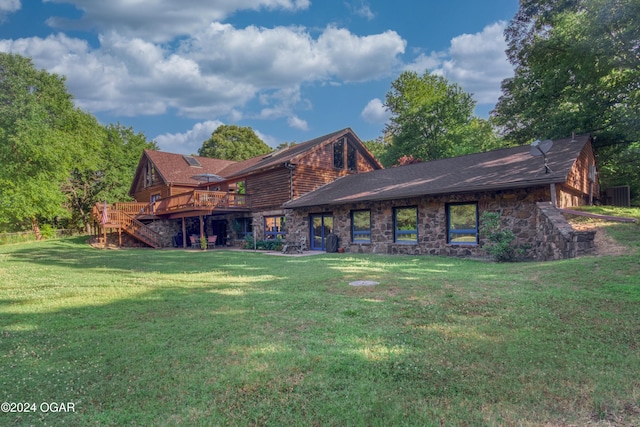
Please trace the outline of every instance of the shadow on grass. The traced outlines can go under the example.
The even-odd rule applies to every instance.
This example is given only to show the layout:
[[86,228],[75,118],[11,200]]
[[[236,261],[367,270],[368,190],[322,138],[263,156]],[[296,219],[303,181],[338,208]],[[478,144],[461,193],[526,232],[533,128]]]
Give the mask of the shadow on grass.
[[[640,391],[637,304],[623,295],[589,283],[589,278],[574,278],[577,268],[588,268],[590,261],[511,266],[429,258],[324,255],[310,259],[269,257],[258,254],[216,251],[200,252],[138,250],[97,251],[72,240],[14,247],[0,263],[0,270],[21,270],[25,283],[14,282],[2,300],[0,326],[0,355],[3,364],[2,401],[74,402],[76,413],[0,414],[8,424],[131,425],[438,425],[482,425],[549,424],[639,418],[640,410],[634,398]],[[379,279],[382,285],[366,289],[349,288],[347,281],[363,274]]]
[[137,249],[105,250],[93,248],[86,243],[86,237],[79,237],[54,241],[40,242],[21,245],[18,249],[5,247],[5,252],[9,249],[12,258],[20,262],[37,264],[45,266],[59,266],[82,269],[105,268],[117,270],[148,272],[157,272],[166,274],[204,271],[223,267],[230,270],[240,271],[246,269],[267,271],[268,263],[256,261],[261,254],[247,252],[238,257],[237,253],[222,250],[196,251],[176,249],[170,250]]

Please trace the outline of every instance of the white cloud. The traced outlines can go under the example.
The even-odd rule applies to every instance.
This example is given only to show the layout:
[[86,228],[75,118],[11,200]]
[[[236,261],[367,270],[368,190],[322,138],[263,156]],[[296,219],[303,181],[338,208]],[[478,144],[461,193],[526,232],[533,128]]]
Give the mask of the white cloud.
[[427,69],[432,73],[442,75],[450,81],[458,84],[467,92],[472,93],[475,100],[480,104],[495,104],[501,94],[501,81],[513,75],[513,68],[508,61],[505,51],[507,46],[503,34],[507,23],[500,21],[484,28],[481,32],[473,34],[463,34],[452,39],[449,48],[446,52],[432,52],[428,55],[422,54],[417,57],[413,63],[407,65],[406,69],[422,73]]
[[366,122],[372,123],[385,124],[389,119],[391,115],[390,113],[383,104],[382,100],[375,98],[370,101],[361,112],[361,116]]
[[96,29],[100,32],[115,31],[128,37],[139,37],[156,42],[171,41],[174,37],[188,35],[205,27],[214,21],[221,21],[240,10],[281,10],[294,11],[307,9],[310,5],[310,0],[222,0],[205,2],[201,0],[136,0],[110,0],[106,1],[86,0],[43,0],[47,2],[72,4],[84,13],[80,20],[70,20],[65,18],[53,17],[46,22],[52,27],[62,29]]
[[0,23],[2,23],[8,14],[15,12],[21,9],[21,0],[0,0]]
[[257,136],[269,146],[273,148],[277,147],[280,143],[281,142],[277,138],[270,135],[265,134],[259,131],[260,130],[253,129]]
[[357,36],[347,30],[329,26],[314,40],[306,29],[301,27],[278,27],[270,29],[251,26],[239,30],[229,24],[213,23],[204,31],[196,33],[181,45],[179,53],[194,59],[199,63],[205,72],[220,73],[236,76],[262,86],[276,86],[296,84],[318,80],[340,79],[346,81],[361,81],[379,78],[390,73],[398,63],[398,56],[404,52],[406,43],[396,32],[392,31],[366,36]]
[[379,34],[361,37],[352,34],[347,30],[329,26],[319,38],[317,44],[320,51],[326,54],[331,64],[328,70],[332,72],[335,76],[345,81],[366,81],[387,75],[394,70],[398,62],[397,56],[405,52],[406,42],[394,31],[389,31]]
[[303,120],[296,116],[292,116],[288,118],[288,123],[290,127],[298,129],[303,131],[307,131],[309,128],[307,121]]
[[415,58],[413,62],[405,67],[406,70],[414,71],[419,74],[423,74],[427,70],[431,73],[440,68],[443,62],[448,56],[445,52],[432,52],[428,54],[421,53]]
[[159,135],[154,139],[162,151],[166,151],[175,153],[190,154],[196,154],[198,150],[202,145],[204,141],[208,140],[211,136],[212,132],[225,123],[217,121],[207,121],[195,124],[191,129],[184,133],[170,133]]
[[451,42],[451,47],[449,51],[451,59],[443,63],[442,69],[446,77],[461,84],[466,91],[474,93],[474,97],[480,104],[495,103],[501,94],[501,84],[502,80],[513,75],[514,71],[512,66],[509,62],[505,52],[507,45],[503,35],[506,23],[500,22],[485,27],[481,33],[471,34],[464,34],[455,38]]
[[371,20],[375,18],[375,14],[372,11],[369,4],[363,0],[361,0],[359,4],[346,2],[346,6],[356,15],[364,18],[368,20]]
[[[270,29],[254,27],[239,29],[227,24],[213,23],[204,30],[183,41],[177,49],[139,38],[130,38],[113,31],[99,35],[100,48],[92,48],[86,41],[69,37],[63,34],[52,35],[44,39],[35,37],[15,40],[0,40],[0,50],[30,56],[36,66],[67,77],[67,84],[79,107],[92,112],[109,112],[119,115],[158,115],[173,109],[184,116],[200,119],[223,117],[230,121],[249,116],[270,119],[295,116],[293,110],[310,108],[309,102],[300,95],[301,85],[306,84],[372,80],[392,73],[407,43],[394,31],[366,36],[357,36],[344,29],[328,27],[315,40],[306,29],[299,27],[278,27]],[[244,110],[247,104],[258,97],[264,102],[261,113],[250,113]]]

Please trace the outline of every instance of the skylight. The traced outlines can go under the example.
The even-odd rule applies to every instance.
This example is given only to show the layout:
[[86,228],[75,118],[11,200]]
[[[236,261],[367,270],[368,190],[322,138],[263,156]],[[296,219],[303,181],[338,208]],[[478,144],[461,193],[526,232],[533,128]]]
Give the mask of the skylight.
[[193,156],[183,155],[183,157],[188,164],[193,167],[201,167],[201,165],[199,161],[194,157]]

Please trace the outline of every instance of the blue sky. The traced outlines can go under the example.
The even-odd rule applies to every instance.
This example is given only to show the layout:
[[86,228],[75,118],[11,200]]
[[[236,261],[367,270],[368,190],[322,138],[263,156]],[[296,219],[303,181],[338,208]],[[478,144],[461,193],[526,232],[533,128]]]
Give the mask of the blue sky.
[[193,154],[220,124],[250,126],[270,145],[304,141],[350,126],[362,140],[379,138],[389,116],[382,104],[392,81],[404,70],[437,72],[475,96],[477,116],[487,117],[500,95],[500,82],[514,73],[505,56],[504,27],[517,11],[518,0],[379,1],[371,0],[0,0],[0,51],[18,53],[32,58],[35,66],[66,77],[66,83],[78,107],[95,115],[103,124],[120,122],[156,141],[163,151]]

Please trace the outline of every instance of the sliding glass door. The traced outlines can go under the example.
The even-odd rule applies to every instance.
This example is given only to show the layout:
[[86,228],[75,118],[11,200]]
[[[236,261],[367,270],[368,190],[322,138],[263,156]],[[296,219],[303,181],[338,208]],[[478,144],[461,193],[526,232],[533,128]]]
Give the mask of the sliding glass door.
[[310,232],[311,238],[311,250],[326,250],[326,237],[333,232],[333,218],[332,214],[315,214],[310,216],[310,224],[311,228]]

